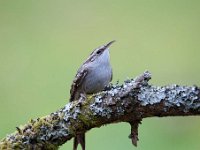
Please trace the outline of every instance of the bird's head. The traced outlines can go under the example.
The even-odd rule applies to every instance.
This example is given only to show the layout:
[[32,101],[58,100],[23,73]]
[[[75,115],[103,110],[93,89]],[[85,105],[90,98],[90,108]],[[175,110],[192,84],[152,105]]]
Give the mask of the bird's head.
[[95,49],[90,55],[90,56],[87,61],[90,60],[91,62],[95,61],[100,62],[109,61],[110,58],[109,53],[109,47],[115,42],[114,40],[106,44]]

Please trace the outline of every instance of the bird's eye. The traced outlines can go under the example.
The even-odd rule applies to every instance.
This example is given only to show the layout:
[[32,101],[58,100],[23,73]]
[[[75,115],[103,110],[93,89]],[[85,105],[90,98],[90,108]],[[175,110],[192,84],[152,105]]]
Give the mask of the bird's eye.
[[100,54],[101,52],[101,50],[99,50],[98,49],[97,54]]

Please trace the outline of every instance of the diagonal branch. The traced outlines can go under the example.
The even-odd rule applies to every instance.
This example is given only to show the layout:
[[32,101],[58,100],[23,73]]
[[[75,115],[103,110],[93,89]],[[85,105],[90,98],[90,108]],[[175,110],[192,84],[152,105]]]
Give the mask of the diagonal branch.
[[138,135],[138,126],[143,118],[156,116],[160,117],[167,116],[177,116],[200,115],[200,89],[195,86],[183,86],[175,85],[160,87],[149,85],[148,82],[151,78],[150,72],[146,72],[134,79],[126,80],[123,85],[113,85],[107,90],[97,94],[88,96],[86,101],[76,101],[69,103],[64,107],[57,111],[45,117],[32,120],[22,127],[18,127],[16,132],[7,136],[7,137],[0,141],[0,149],[58,149],[58,147],[72,138],[78,133],[83,133],[93,128],[112,123],[123,122],[128,122],[131,126],[131,133],[129,137],[131,138],[134,145],[137,145]]

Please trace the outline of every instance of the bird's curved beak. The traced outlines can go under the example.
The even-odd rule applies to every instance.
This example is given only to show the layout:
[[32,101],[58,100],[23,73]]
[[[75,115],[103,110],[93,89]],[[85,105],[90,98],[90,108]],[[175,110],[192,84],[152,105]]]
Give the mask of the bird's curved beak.
[[106,49],[116,41],[114,40],[110,42],[105,45],[105,49]]

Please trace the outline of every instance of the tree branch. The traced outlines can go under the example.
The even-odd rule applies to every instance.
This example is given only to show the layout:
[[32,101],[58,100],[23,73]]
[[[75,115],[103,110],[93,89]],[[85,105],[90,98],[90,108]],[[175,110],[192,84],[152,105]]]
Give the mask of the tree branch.
[[93,128],[112,123],[123,122],[128,122],[131,126],[131,133],[129,137],[131,138],[134,145],[137,145],[138,135],[138,126],[143,118],[156,116],[160,117],[169,116],[177,116],[200,115],[200,89],[195,86],[185,86],[173,85],[160,87],[149,85],[148,82],[151,78],[150,72],[146,72],[134,79],[126,80],[123,85],[113,85],[105,91],[87,97],[87,100],[83,101],[80,100],[69,103],[64,107],[57,111],[45,117],[32,120],[25,125],[17,128],[16,132],[7,136],[7,137],[0,141],[0,149],[58,149],[58,147],[74,137],[76,134],[83,133]]

